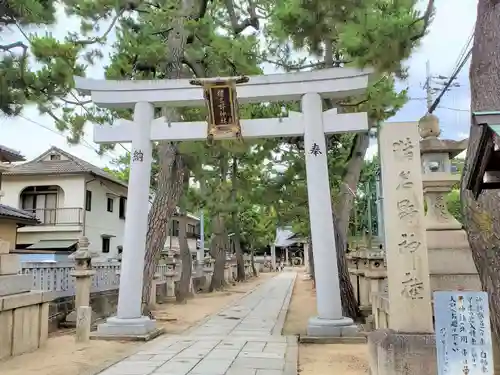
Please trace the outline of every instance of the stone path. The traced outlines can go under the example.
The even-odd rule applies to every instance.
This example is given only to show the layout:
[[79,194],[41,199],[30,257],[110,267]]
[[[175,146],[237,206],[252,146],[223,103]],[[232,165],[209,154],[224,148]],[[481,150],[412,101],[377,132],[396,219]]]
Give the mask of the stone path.
[[296,375],[298,350],[296,337],[282,337],[281,333],[292,293],[296,272],[283,272],[258,287],[222,311],[210,317],[197,326],[178,336],[165,336],[143,346],[140,351],[103,371],[100,375]]

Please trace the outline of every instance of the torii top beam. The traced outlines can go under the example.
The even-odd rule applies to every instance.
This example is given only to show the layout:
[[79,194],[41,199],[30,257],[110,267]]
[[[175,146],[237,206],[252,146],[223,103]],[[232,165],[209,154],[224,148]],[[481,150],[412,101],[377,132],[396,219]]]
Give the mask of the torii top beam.
[[[318,93],[324,98],[338,99],[361,94],[366,90],[372,70],[362,70],[350,68],[332,68],[313,71],[266,75],[250,76],[249,83],[237,85],[238,103],[251,103],[300,100],[301,96],[307,93]],[[166,80],[121,80],[97,80],[74,76],[75,86],[80,94],[91,95],[92,101],[98,106],[110,108],[131,108],[139,101],[148,102],[157,106],[166,105],[171,107],[192,106],[204,106],[203,91],[199,87],[191,85],[188,79]]]

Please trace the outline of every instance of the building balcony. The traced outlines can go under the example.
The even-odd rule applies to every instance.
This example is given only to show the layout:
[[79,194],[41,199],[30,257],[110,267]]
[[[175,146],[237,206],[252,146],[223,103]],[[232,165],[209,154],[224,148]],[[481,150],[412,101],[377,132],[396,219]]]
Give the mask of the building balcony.
[[18,232],[32,232],[52,230],[64,231],[69,230],[71,231],[80,229],[83,224],[84,213],[82,208],[73,208],[46,208],[27,210],[25,211],[32,212],[40,222],[38,225],[19,228]]

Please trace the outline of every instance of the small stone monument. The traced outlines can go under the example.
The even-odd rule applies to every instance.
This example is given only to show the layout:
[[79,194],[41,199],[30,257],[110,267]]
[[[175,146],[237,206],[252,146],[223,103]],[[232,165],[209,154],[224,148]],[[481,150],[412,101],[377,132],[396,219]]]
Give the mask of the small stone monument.
[[[92,277],[95,273],[91,264],[92,254],[88,251],[89,242],[87,237],[81,237],[78,242],[78,250],[69,257],[75,260],[75,268],[70,274],[76,278],[76,287],[75,310],[72,314],[74,314],[76,318],[76,334],[75,338],[77,342],[85,342],[89,340],[90,331],[92,319],[92,310],[90,306],[90,296],[92,281]],[[71,314],[67,316],[69,320]]]

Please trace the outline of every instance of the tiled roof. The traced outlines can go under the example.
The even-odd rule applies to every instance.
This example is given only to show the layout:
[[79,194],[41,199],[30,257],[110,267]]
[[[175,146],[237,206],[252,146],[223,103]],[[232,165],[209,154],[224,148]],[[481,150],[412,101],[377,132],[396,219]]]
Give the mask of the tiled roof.
[[0,204],[0,217],[4,217],[16,219],[20,219],[24,221],[30,221],[34,224],[38,222],[37,218],[32,214],[26,211],[12,207],[6,205]]
[[26,160],[22,154],[18,151],[12,149],[2,145],[0,145],[0,162],[10,162],[8,163],[15,162],[24,161]]
[[[126,183],[122,181],[98,167],[64,151],[57,147],[54,146],[37,158],[28,162],[14,166],[2,173],[5,175],[44,175],[67,174],[90,173],[126,187]],[[52,153],[57,153],[62,155],[69,160],[54,160],[44,161],[43,158]]]

